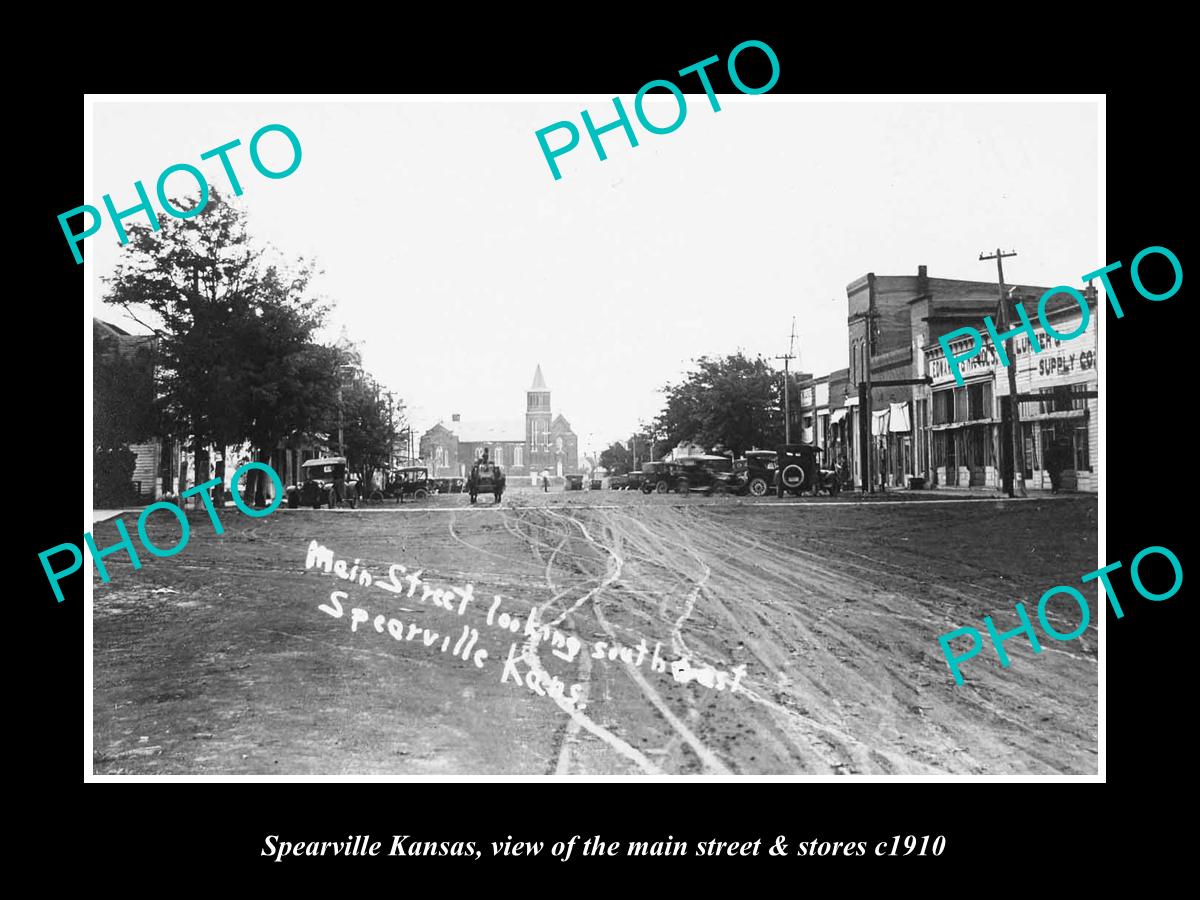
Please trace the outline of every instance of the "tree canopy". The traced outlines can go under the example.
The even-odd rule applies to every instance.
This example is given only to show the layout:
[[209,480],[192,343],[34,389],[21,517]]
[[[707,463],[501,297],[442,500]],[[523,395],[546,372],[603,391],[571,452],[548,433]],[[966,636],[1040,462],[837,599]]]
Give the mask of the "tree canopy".
[[319,344],[313,336],[325,321],[330,307],[311,294],[309,285],[316,272],[309,261],[284,262],[253,242],[247,232],[245,214],[213,188],[205,212],[188,220],[161,215],[157,232],[147,224],[128,224],[130,241],[107,285],[106,302],[123,308],[135,320],[156,332],[159,402],[168,434],[191,439],[193,448],[247,443],[266,451],[283,441],[303,443],[335,422],[342,355],[336,348]]
[[723,452],[732,451],[739,455],[750,449],[771,447],[783,441],[783,419],[780,407],[780,380],[778,375],[762,357],[751,359],[740,353],[721,358],[702,357],[695,361],[695,368],[678,384],[665,386],[666,405],[654,425],[665,434],[668,447],[691,441],[708,448],[721,447]]
[[609,474],[616,475],[627,474],[632,468],[632,455],[625,445],[619,442],[613,442],[610,446],[601,452],[598,463],[607,470]]

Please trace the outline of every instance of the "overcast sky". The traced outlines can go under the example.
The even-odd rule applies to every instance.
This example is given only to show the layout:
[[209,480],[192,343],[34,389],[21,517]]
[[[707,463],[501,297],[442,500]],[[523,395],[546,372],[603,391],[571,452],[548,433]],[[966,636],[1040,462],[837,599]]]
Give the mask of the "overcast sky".
[[[141,178],[152,198],[158,173],[178,161],[197,165],[219,189],[228,185],[219,160],[199,161],[200,153],[239,137],[243,146],[231,152],[253,234],[291,256],[315,256],[325,271],[314,288],[337,303],[326,339],[335,339],[342,325],[361,344],[366,368],[405,399],[420,431],[451,414],[523,423],[525,393],[540,362],[552,392],[554,411],[568,417],[586,450],[623,437],[661,410],[660,388],[702,355],[783,353],[796,316],[798,369],[822,375],[847,364],[846,284],[865,274],[912,274],[924,263],[930,276],[992,280],[996,264],[977,261],[982,250],[1017,248],[1004,270],[1010,282],[1078,285],[1080,275],[1108,262],[1097,257],[1097,112],[1092,103],[852,103],[719,95],[722,110],[714,114],[703,95],[689,95],[687,120],[671,135],[650,135],[633,119],[640,146],[632,149],[619,129],[602,136],[609,159],[599,161],[579,120],[585,107],[598,125],[613,120],[610,97],[506,102],[97,102],[94,107],[94,206],[109,192],[120,210],[136,203],[132,183]],[[284,123],[300,137],[304,160],[288,178],[270,181],[253,170],[246,145],[259,126]],[[121,250],[108,223],[86,245],[96,279],[97,314],[136,332],[145,330],[100,302],[99,276],[110,274]],[[553,180],[534,131],[567,118],[583,131],[579,147],[558,159],[564,177]],[[279,169],[289,160],[284,137],[271,134],[262,144],[264,161]],[[667,124],[677,109],[671,98],[646,104],[652,121]],[[186,194],[188,177],[175,175],[168,194]]]

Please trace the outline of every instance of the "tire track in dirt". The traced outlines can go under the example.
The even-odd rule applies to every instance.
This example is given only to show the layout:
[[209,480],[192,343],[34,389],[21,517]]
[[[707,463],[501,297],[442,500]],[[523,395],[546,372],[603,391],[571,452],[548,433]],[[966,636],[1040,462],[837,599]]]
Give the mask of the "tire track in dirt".
[[[597,723],[581,710],[572,706],[568,700],[561,696],[551,698],[569,717],[579,729],[585,730],[602,740],[608,747],[635,763],[647,774],[663,774],[662,770],[647,757],[623,739]],[[537,650],[541,638],[535,633],[528,637],[522,648],[521,658],[537,677],[549,683],[550,677],[541,663]],[[560,623],[583,602],[600,591],[620,573],[619,558],[617,564],[596,587],[589,589],[572,607],[549,622],[544,623],[552,626]],[[553,552],[547,566],[547,578],[549,579],[554,556]],[[563,751],[561,747],[559,753],[560,761]]]
[[[580,611],[588,607],[604,632],[615,641],[616,631],[601,613],[599,598],[604,591],[621,579],[625,564],[620,537],[612,522],[612,516],[606,511],[597,516],[591,528],[574,516],[547,509],[540,512],[565,525],[566,530],[527,522],[539,530],[562,536],[551,550],[547,562],[546,577],[549,584],[554,584],[553,572],[556,565],[561,566],[560,558],[564,558],[578,571],[582,560],[594,565],[600,558],[605,560],[605,574],[598,584],[585,590],[566,608],[544,623],[554,627],[570,619],[574,624]],[[707,771],[729,773],[728,768],[674,713],[659,694],[633,666],[625,666],[625,670],[644,697],[692,751]],[[574,553],[567,550],[576,528],[589,553]],[[564,742],[557,771],[566,771],[570,743]],[[544,547],[550,546],[530,534],[527,539],[540,542]],[[554,590],[556,600],[568,591]],[[591,678],[590,658],[585,651],[584,656],[588,661],[588,674]],[[577,575],[577,571],[567,569],[567,576]],[[536,654],[536,646],[530,648]]]
[[[944,665],[928,623],[939,613],[919,596],[882,590],[871,582],[845,576],[815,554],[792,547],[793,563],[783,571],[770,560],[756,560],[770,573],[791,578],[796,596],[819,598],[824,609],[814,620],[810,603],[791,604],[791,630],[813,642],[800,656],[813,658],[799,682],[812,688],[811,697],[828,697],[820,705],[822,724],[858,734],[861,727],[847,728],[836,724],[857,719],[873,723],[880,734],[887,732],[890,740],[862,740],[863,746],[885,751],[881,744],[895,743],[904,731],[907,757],[928,756],[940,771],[985,771],[978,759],[1014,758],[1014,747],[1045,766],[1030,771],[1064,771],[1062,759],[1047,753],[1039,724],[1006,714],[978,691],[960,692],[944,677]],[[999,679],[991,688],[1004,698],[1004,708],[1028,708],[1030,683]],[[1007,734],[996,728],[981,727],[981,718],[972,708],[1003,721]],[[714,523],[707,535],[714,542],[729,540],[733,534]],[[1030,669],[1034,680],[1047,677],[1044,667]],[[974,755],[961,749],[965,742],[980,748]],[[831,610],[828,602],[836,596],[844,599]],[[739,580],[753,579],[744,567]],[[938,710],[935,717],[925,717],[924,710]],[[805,590],[805,583],[820,587],[820,591]],[[751,687],[764,688],[750,679]]]

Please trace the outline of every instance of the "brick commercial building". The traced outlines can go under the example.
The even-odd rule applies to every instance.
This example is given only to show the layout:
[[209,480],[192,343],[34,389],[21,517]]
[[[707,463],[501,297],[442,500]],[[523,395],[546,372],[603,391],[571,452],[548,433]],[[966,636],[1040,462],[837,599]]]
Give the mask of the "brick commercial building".
[[487,448],[490,459],[500,464],[511,475],[535,475],[543,470],[555,476],[578,472],[578,440],[565,416],[552,414],[551,395],[539,365],[536,369],[532,385],[526,393],[526,407],[524,428],[518,419],[495,421],[463,421],[459,414],[452,415],[449,422],[440,421],[420,438],[420,455],[435,477],[465,476],[473,463]]
[[[800,383],[800,416],[803,438],[825,448],[824,466],[843,459],[857,488],[862,486],[863,441],[859,405],[859,383],[933,378],[935,385],[872,386],[870,393],[872,412],[866,451],[875,486],[906,487],[914,482],[929,487],[1000,487],[1002,398],[1008,395],[1007,375],[989,344],[980,356],[964,364],[965,387],[956,387],[943,359],[938,337],[967,325],[983,332],[983,317],[997,315],[998,283],[929,277],[924,265],[912,276],[878,276],[871,272],[847,285],[849,368]],[[1096,331],[1094,314],[1085,333],[1069,342],[1044,341],[1042,353],[1030,355],[1027,337],[1017,337],[1018,393],[1047,393],[1047,401],[1021,403],[1027,484],[1032,488],[1049,487],[1042,448],[1055,439],[1075,468],[1063,471],[1065,489],[1096,490],[1096,400],[1070,395],[1095,388]],[[1078,322],[1078,306],[1059,296],[1047,317],[1065,319],[1059,330],[1068,334]],[[1033,313],[1047,286],[1016,285],[1015,296]]]

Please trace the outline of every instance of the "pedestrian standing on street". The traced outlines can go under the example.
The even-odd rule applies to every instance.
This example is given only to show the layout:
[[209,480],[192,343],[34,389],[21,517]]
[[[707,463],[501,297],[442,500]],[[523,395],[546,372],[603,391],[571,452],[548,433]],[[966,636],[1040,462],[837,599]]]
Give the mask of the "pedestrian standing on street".
[[1060,440],[1054,439],[1048,449],[1046,463],[1051,482],[1053,495],[1059,492],[1061,475],[1063,467],[1064,448]]
[[543,473],[542,480],[542,484],[544,492],[548,492],[549,482],[548,477]]

